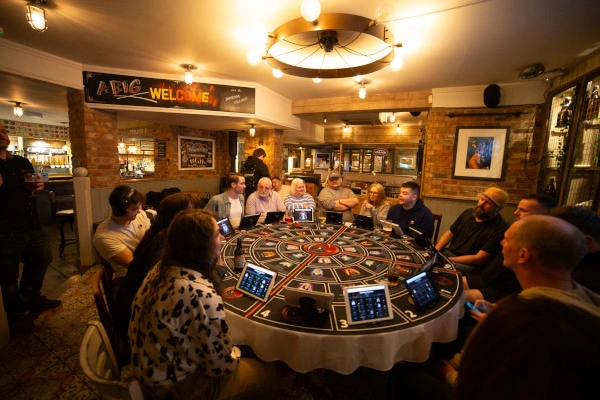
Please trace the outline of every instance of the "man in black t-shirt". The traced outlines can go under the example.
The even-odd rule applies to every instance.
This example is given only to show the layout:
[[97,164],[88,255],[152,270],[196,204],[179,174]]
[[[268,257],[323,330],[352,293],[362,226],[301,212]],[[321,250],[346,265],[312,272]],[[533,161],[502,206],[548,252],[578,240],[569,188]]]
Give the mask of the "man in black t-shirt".
[[500,214],[501,209],[506,206],[508,199],[508,194],[499,188],[491,187],[483,192],[475,208],[465,210],[439,239],[435,247],[450,259],[458,270],[464,275],[475,275],[479,274],[483,265],[501,251],[500,243],[508,226]]
[[[40,311],[57,307],[61,304],[61,300],[50,300],[40,295],[46,270],[53,258],[47,234],[39,223],[35,193],[38,193],[44,189],[44,185],[38,174],[33,192],[24,187],[24,174],[35,170],[26,158],[11,154],[7,149],[10,142],[7,131],[0,126],[0,282],[4,305],[7,315],[11,333],[15,334],[32,330],[34,325],[27,315],[27,311]],[[20,261],[24,264],[20,282],[18,282]]]
[[248,158],[243,165],[243,172],[245,179],[246,186],[245,193],[245,198],[248,199],[250,195],[256,191],[259,180],[264,177],[270,178],[268,166],[263,161],[267,154],[265,150],[261,148],[258,148],[253,151],[253,155],[248,157]]

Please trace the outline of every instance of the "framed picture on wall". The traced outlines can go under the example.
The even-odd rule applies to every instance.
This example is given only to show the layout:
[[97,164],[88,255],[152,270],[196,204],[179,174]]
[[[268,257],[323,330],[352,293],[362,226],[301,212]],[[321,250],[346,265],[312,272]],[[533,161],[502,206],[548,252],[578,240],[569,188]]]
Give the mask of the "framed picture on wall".
[[214,161],[215,147],[215,143],[214,139],[179,136],[178,139],[178,152],[179,156],[178,170],[195,170],[214,169],[215,167]]
[[457,127],[454,150],[454,162],[452,174],[452,178],[463,179],[493,180],[500,181],[504,179],[504,166],[507,153],[506,146],[510,128],[508,127]]

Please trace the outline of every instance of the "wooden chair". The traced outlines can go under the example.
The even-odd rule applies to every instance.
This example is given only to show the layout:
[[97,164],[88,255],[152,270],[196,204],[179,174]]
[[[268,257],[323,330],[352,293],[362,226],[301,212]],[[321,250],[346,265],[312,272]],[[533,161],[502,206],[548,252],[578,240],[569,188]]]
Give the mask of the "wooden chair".
[[103,265],[97,272],[92,286],[92,290],[100,321],[105,328],[113,349],[116,349],[118,362],[119,365],[126,365],[130,363],[130,348],[129,343],[117,337],[114,330],[113,319],[111,312],[114,305],[114,286],[112,278],[112,273],[107,271]]
[[100,321],[89,321],[88,326],[83,338],[80,348],[80,364],[83,371],[98,390],[103,399],[125,399],[140,400],[144,399],[144,391],[138,381],[134,379],[126,380],[121,379],[121,373],[119,365],[115,356],[111,342],[103,325]]
[[53,216],[53,217],[59,224],[60,239],[59,250],[59,257],[62,257],[62,255],[66,246],[77,243],[77,238],[65,238],[64,229],[64,223],[69,223],[71,227],[71,232],[73,232],[74,216],[74,210],[70,209],[58,210],[56,198],[56,195],[54,191],[50,191],[49,194]]
[[441,214],[433,214],[434,220],[434,234],[432,239],[432,243],[435,245],[437,242],[440,228],[441,224],[442,216]]
[[315,201],[317,201],[316,192],[316,186],[314,183],[306,182],[305,181],[305,185],[306,193],[307,193],[311,195]]

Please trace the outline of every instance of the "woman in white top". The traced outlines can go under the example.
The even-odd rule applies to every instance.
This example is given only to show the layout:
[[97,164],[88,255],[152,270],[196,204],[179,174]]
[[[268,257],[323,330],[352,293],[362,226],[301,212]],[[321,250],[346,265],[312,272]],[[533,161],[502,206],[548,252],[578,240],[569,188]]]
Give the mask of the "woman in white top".
[[314,211],[316,207],[315,201],[311,195],[306,193],[306,189],[305,184],[303,180],[299,178],[296,178],[291,181],[290,188],[290,194],[285,198],[284,205],[289,214],[293,214],[293,209],[306,208],[310,208]]
[[377,227],[381,226],[381,221],[386,220],[391,203],[386,200],[385,189],[380,183],[374,183],[369,187],[367,198],[361,206],[360,215],[372,217],[374,226]]

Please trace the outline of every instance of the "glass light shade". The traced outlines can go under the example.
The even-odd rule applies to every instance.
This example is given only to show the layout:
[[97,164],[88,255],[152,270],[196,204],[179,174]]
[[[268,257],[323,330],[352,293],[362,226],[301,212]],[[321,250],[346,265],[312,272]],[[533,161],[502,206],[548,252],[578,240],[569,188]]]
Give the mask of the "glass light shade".
[[185,72],[184,75],[184,79],[185,83],[189,85],[193,83],[193,72],[192,70],[188,68]]
[[394,12],[394,9],[392,5],[388,4],[385,4],[378,6],[375,19],[376,23],[386,23],[392,21]]
[[34,30],[41,32],[45,31],[48,27],[44,9],[38,6],[31,4],[26,4],[26,17],[27,21]]
[[400,133],[401,131],[400,125],[397,125],[396,129],[396,133]]
[[254,125],[253,124],[249,130],[249,135],[250,137],[254,137],[256,132]]
[[301,14],[303,18],[307,21],[311,22],[316,20],[320,16],[321,8],[320,2],[317,0],[304,0],[301,6]]
[[359,98],[361,99],[365,99],[367,93],[366,88],[363,84],[359,89]]
[[246,58],[248,63],[252,66],[257,66],[261,61],[262,60],[262,56],[256,51],[252,51],[248,53]]
[[393,60],[390,64],[390,69],[394,71],[398,71],[402,69],[404,62],[402,58],[397,55],[396,55]]
[[320,83],[322,82],[322,78],[316,77],[311,79],[314,81],[312,82],[316,83]]
[[349,129],[346,124],[345,126],[344,124],[343,131],[344,133],[348,133]]
[[273,68],[272,71],[273,76],[276,78],[281,78],[283,76],[283,72],[277,69]]
[[361,83],[364,77],[363,75],[357,75],[353,77],[353,80],[358,83]]
[[392,114],[389,119],[391,123],[395,122],[396,118],[395,114]]
[[23,115],[23,108],[19,105],[15,105],[13,109],[13,112],[15,116],[20,117]]

